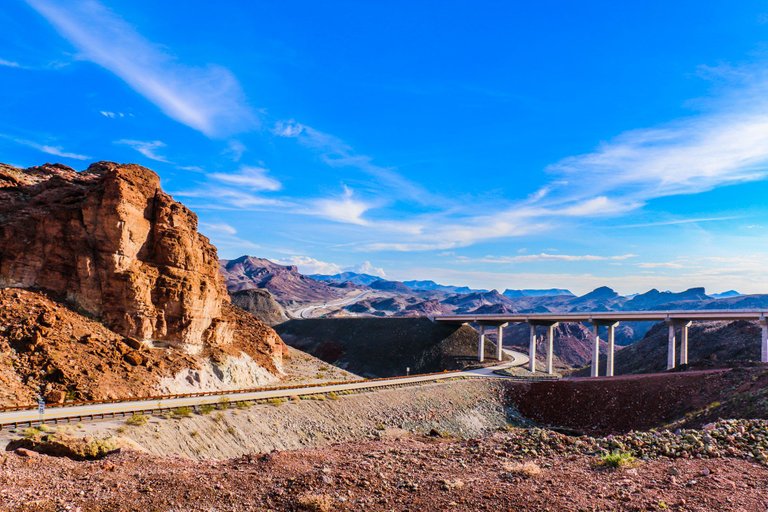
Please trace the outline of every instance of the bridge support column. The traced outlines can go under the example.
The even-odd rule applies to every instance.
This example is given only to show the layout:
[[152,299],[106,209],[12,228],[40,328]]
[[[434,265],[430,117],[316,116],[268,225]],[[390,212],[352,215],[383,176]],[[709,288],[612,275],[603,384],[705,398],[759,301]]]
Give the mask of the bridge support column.
[[606,376],[614,376],[615,343],[615,329],[619,324],[619,322],[614,322],[607,325],[608,329],[608,348],[607,357]]
[[553,351],[554,329],[557,327],[558,323],[554,323],[547,326],[547,332],[546,345],[547,355],[546,353],[547,361],[547,373],[551,375],[555,372],[553,372]]
[[675,360],[676,338],[676,333],[675,324],[672,320],[667,320],[666,322],[668,326],[668,348],[667,369],[672,369],[676,367]]
[[599,331],[600,325],[597,321],[593,323],[594,336],[593,349],[592,354],[591,377],[599,377],[599,358],[600,336]]
[[505,323],[497,326],[497,344],[496,359],[499,361],[503,361],[503,330],[509,323]]
[[529,352],[529,369],[531,373],[535,373],[536,369],[536,325],[532,323],[529,324],[530,329]]
[[485,326],[480,324],[479,329],[478,352],[478,361],[483,363],[485,352]]
[[761,362],[768,363],[768,319],[762,317],[759,322],[761,326]]
[[681,333],[680,352],[680,365],[688,365],[688,348],[689,332],[688,330],[692,323],[691,321],[682,321],[680,324]]

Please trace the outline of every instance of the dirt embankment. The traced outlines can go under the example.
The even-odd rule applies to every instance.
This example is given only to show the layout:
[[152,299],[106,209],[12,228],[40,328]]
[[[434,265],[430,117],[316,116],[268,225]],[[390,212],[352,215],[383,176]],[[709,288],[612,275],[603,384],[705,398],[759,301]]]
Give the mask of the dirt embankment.
[[223,459],[248,454],[322,446],[334,443],[401,436],[411,432],[427,433],[431,430],[460,437],[479,437],[503,427],[515,420],[514,411],[505,407],[505,391],[501,382],[486,380],[459,380],[447,382],[358,394],[334,396],[320,400],[290,400],[272,405],[254,405],[247,409],[216,410],[180,419],[153,418],[144,426],[126,426],[122,421],[97,424],[91,434],[101,437],[121,431],[119,435],[131,439],[151,453],[164,456],[175,455],[200,459]]
[[550,382],[509,383],[509,396],[522,415],[540,424],[592,434],[608,434],[664,427],[698,427],[721,418],[768,418],[768,367],[759,365],[753,367],[700,371],[675,372],[660,374],[622,376],[610,378],[569,379]]

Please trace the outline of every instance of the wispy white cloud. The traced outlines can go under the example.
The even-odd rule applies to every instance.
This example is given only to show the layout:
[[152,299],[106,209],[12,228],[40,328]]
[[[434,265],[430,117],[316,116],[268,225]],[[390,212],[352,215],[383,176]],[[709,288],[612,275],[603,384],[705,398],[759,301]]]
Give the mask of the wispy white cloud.
[[280,190],[282,186],[279,181],[267,175],[268,170],[260,167],[246,166],[241,166],[238,172],[232,173],[212,173],[208,175],[211,179],[222,183],[244,187],[252,190],[269,191],[275,191]]
[[368,225],[369,221],[363,218],[364,214],[373,207],[373,204],[354,198],[354,194],[353,190],[345,186],[342,195],[337,197],[318,199],[311,202],[310,208],[306,213],[318,216],[338,222],[353,224],[364,226]]
[[274,260],[272,260],[281,265],[292,265],[297,266],[299,271],[304,274],[320,274],[331,275],[339,273],[342,271],[341,267],[334,263],[319,260],[306,256],[291,256],[289,257]]
[[23,67],[18,63],[14,61],[5,60],[0,58],[0,67],[21,68]]
[[172,196],[198,200],[189,205],[196,209],[215,210],[261,210],[278,207],[283,208],[293,207],[291,203],[278,199],[269,198],[237,189],[208,185],[204,185],[196,189],[173,191]]
[[228,140],[227,148],[225,152],[233,161],[238,162],[241,160],[243,154],[247,151],[247,146],[240,141],[234,139],[229,141]]
[[91,158],[90,156],[82,154],[65,151],[62,147],[49,144],[40,143],[33,141],[8,135],[0,134],[0,138],[12,141],[17,144],[29,147],[44,153],[64,158],[79,160],[87,160]]
[[383,278],[385,278],[387,275],[383,268],[374,266],[370,261],[364,261],[364,262],[348,269],[354,272],[359,273],[371,275]]
[[733,220],[744,218],[742,215],[732,215],[728,216],[700,217],[677,219],[661,221],[642,223],[628,224],[617,226],[614,226],[618,228],[634,228],[645,227],[668,226],[714,222]]
[[464,263],[486,263],[499,264],[524,263],[546,261],[573,262],[619,261],[624,261],[638,256],[632,253],[606,256],[586,254],[584,255],[559,254],[545,253],[519,255],[513,256],[487,256],[479,258],[472,258],[461,256],[457,257],[458,261]]
[[213,234],[236,235],[237,231],[234,227],[226,223],[221,223],[201,222],[199,226],[201,230],[209,234],[213,233]]
[[236,257],[248,251],[259,251],[263,249],[261,246],[249,240],[237,236],[237,230],[229,224],[222,222],[200,222],[199,227],[200,231],[211,239],[219,253],[219,257]]
[[396,192],[395,196],[400,199],[404,199],[421,204],[440,205],[446,205],[448,201],[435,195],[434,193],[404,177],[393,168],[375,164],[372,157],[359,154],[348,144],[337,137],[293,120],[278,121],[273,128],[273,133],[279,137],[294,138],[304,146],[318,151],[323,161],[328,165],[336,168],[349,167],[357,169],[376,179],[377,186]]
[[147,158],[156,161],[164,163],[171,163],[168,159],[158,153],[157,150],[166,147],[165,143],[159,140],[151,141],[143,141],[137,140],[123,139],[114,142],[117,144],[126,145],[134,149]]
[[60,34],[79,50],[81,58],[98,64],[118,76],[137,92],[159,107],[168,116],[209,136],[219,136],[253,126],[257,120],[246,103],[240,85],[232,73],[223,67],[209,64],[203,67],[189,67],[181,64],[159,46],[147,40],[131,25],[96,0],[77,0],[63,4],[49,0],[27,0],[28,4],[49,21]]
[[134,115],[130,113],[119,112],[107,111],[103,110],[98,113],[104,117],[111,119],[115,119],[129,117],[134,117]]

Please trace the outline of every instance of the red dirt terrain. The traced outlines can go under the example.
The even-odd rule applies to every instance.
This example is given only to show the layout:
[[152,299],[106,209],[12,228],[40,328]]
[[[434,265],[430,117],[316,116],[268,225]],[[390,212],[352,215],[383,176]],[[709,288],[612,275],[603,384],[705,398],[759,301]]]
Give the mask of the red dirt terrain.
[[0,512],[78,510],[82,511],[195,510],[401,511],[480,510],[561,511],[620,510],[763,511],[768,507],[768,467],[740,459],[661,459],[637,462],[633,468],[610,470],[594,468],[595,456],[571,453],[524,456],[516,446],[514,433],[500,433],[488,439],[463,441],[423,438],[347,444],[320,450],[281,452],[220,462],[197,462],[175,459],[162,459],[126,452],[95,462],[77,462],[40,455],[0,454]]

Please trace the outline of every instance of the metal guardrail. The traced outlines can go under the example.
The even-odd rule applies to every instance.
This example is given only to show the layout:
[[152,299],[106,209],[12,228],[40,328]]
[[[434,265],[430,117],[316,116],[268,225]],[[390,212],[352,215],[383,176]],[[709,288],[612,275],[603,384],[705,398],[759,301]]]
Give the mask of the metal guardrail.
[[[402,376],[340,381],[332,381],[299,385],[283,386],[265,386],[232,390],[204,391],[199,392],[144,396],[115,399],[88,400],[82,401],[66,401],[55,405],[52,409],[80,406],[107,404],[113,404],[129,402],[154,401],[212,396],[220,396],[272,391],[284,391],[349,384],[360,384],[368,382],[393,381],[400,379],[407,379],[415,377],[424,377],[442,375],[450,373],[461,373],[457,371],[451,371],[447,371]],[[27,405],[9,406],[0,406],[0,412],[10,412],[29,411],[37,408],[37,403]]]

